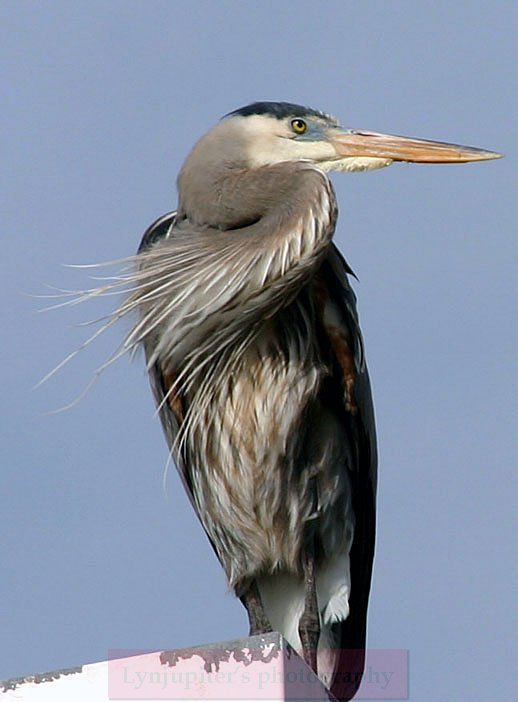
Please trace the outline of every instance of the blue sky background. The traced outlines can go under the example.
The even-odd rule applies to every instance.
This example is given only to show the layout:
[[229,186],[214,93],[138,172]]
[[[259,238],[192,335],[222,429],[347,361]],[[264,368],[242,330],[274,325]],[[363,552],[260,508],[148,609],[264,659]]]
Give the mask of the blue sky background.
[[224,577],[172,470],[164,493],[162,480],[167,454],[141,360],[119,362],[76,407],[64,413],[45,414],[75,398],[124,333],[123,327],[107,335],[39,390],[32,386],[87,336],[78,324],[110,310],[113,300],[38,315],[45,286],[88,288],[88,271],[63,269],[61,263],[89,263],[132,255],[147,224],[176,205],[175,176],[192,143],[225,113],[256,99],[283,99],[336,113],[344,125],[458,142],[506,152],[502,161],[456,166],[398,165],[375,173],[334,175],[341,213],[336,240],[360,278],[356,286],[375,395],[380,449],[379,532],[369,623],[370,647],[410,649],[410,699],[425,702],[514,698],[516,653],[510,639],[516,630],[514,477],[516,469],[516,299],[517,5],[513,2],[324,2],[148,1],[3,1],[0,6],[1,107],[0,111],[2,268],[0,306],[2,330],[1,413],[0,679],[105,659],[109,648],[170,648],[239,637],[247,632],[246,613],[227,591]]

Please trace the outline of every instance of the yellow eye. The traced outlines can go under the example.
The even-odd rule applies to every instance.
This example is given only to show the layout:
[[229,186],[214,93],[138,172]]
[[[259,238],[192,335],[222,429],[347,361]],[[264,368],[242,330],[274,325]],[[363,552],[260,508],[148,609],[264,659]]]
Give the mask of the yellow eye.
[[291,126],[293,130],[296,134],[301,134],[305,133],[307,129],[307,125],[305,121],[302,119],[298,118],[291,120]]

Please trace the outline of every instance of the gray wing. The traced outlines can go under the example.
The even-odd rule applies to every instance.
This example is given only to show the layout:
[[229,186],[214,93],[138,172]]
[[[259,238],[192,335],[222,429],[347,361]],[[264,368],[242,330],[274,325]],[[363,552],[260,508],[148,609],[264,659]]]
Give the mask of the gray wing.
[[170,235],[176,219],[176,211],[172,211],[163,215],[153,222],[146,230],[143,236],[138,249],[138,255],[157,242],[169,237]]
[[[357,691],[364,667],[367,611],[371,580],[375,537],[375,510],[377,471],[377,454],[374,412],[369,377],[363,352],[363,346],[356,306],[356,298],[349,284],[347,276],[351,271],[344,259],[333,244],[323,270],[328,292],[334,304],[341,312],[341,316],[351,348],[355,367],[353,388],[348,388],[343,369],[339,359],[340,349],[335,347],[335,370],[337,381],[342,383],[344,396],[353,393],[353,409],[347,401],[343,416],[346,430],[355,456],[355,464],[351,472],[352,502],[355,519],[354,538],[350,554],[351,581],[350,612],[347,620],[333,625],[340,645],[340,656],[331,691],[339,700],[349,700]],[[329,343],[333,348],[333,339],[329,337]]]
[[[330,246],[329,252],[316,276],[323,280],[325,293],[339,313],[339,325],[346,339],[345,350],[350,356],[346,361],[355,368],[348,378],[343,347],[339,347],[340,339],[329,335],[328,345],[335,357],[334,370],[338,384],[343,385],[343,417],[345,428],[354,458],[351,474],[352,498],[355,521],[355,533],[350,555],[351,565],[351,580],[350,613],[347,620],[335,625],[341,652],[337,675],[332,687],[333,694],[341,700],[350,699],[358,687],[349,681],[353,675],[361,676],[364,667],[367,607],[371,579],[375,532],[376,446],[374,415],[368,374],[363,353],[363,347],[356,308],[356,299],[347,278],[352,272],[334,245]],[[158,362],[150,367],[150,379],[163,427],[169,446],[173,446],[186,411],[184,400],[179,394],[170,392],[175,382],[174,370],[163,371]],[[154,222],[145,233],[139,248],[139,254],[172,235],[176,212],[170,212]],[[180,455],[173,455],[188,494],[192,498],[192,488],[186,466]]]
[[[159,408],[159,415],[169,448],[173,446],[185,413],[184,399],[177,393],[171,393],[171,388],[174,382],[174,375],[171,371],[164,373],[158,362],[154,363],[149,372],[151,386],[156,404]],[[163,215],[152,223],[144,233],[138,249],[139,254],[161,241],[170,237],[176,220],[176,211],[172,211]],[[173,457],[187,493],[192,503],[192,488],[188,474],[181,456],[178,452]]]

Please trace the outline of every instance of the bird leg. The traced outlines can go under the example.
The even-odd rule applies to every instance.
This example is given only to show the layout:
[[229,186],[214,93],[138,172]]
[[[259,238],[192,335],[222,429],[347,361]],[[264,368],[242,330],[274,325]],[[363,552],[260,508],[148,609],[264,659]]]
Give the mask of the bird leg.
[[314,546],[313,538],[305,549],[302,563],[305,588],[305,605],[304,610],[299,620],[298,631],[301,640],[303,656],[306,663],[311,667],[315,674],[317,674],[317,650],[320,633],[320,620],[318,608],[315,573]]
[[264,609],[263,604],[256,580],[252,580],[243,593],[239,595],[242,602],[247,610],[250,624],[250,636],[267,633],[272,631],[272,627]]

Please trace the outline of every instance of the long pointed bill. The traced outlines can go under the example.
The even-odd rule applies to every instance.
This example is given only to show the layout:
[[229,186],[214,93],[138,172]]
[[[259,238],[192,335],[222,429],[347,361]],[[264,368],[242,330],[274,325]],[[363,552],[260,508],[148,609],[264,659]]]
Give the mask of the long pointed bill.
[[331,140],[339,157],[352,158],[363,157],[385,159],[392,161],[402,161],[428,163],[457,163],[486,160],[501,158],[502,154],[473,147],[427,140],[418,139],[361,130],[348,130],[331,136]]

